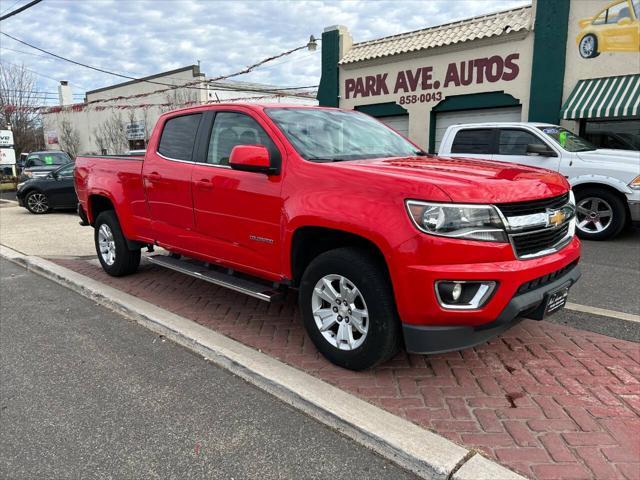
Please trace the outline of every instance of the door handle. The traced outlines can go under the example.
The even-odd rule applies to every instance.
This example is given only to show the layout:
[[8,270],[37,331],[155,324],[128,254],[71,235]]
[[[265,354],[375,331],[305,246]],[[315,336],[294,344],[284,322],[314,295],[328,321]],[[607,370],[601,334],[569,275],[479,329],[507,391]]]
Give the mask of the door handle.
[[152,172],[146,175],[147,180],[152,182],[159,181],[162,179],[162,176],[156,172]]
[[203,190],[213,190],[213,185],[207,178],[196,181],[195,183],[197,187]]

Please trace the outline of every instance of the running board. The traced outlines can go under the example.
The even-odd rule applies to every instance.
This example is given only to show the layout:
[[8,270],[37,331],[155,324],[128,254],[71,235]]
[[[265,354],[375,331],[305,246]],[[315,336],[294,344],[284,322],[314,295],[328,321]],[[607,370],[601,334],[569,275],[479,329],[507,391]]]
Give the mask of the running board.
[[229,274],[209,268],[208,265],[203,262],[188,258],[180,259],[164,255],[154,255],[145,257],[149,262],[214,284],[237,292],[242,293],[267,302],[274,302],[282,299],[284,295],[283,292],[271,286]]

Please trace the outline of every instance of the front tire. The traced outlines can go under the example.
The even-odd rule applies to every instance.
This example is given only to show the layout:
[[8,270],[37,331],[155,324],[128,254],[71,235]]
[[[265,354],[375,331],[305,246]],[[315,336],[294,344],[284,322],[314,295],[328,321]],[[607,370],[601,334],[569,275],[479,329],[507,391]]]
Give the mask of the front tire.
[[25,201],[25,205],[28,211],[33,214],[44,214],[48,213],[51,209],[48,198],[45,194],[39,191],[32,191],[26,196]]
[[313,260],[304,273],[299,290],[299,306],[306,331],[316,347],[328,360],[337,365],[352,370],[361,370],[370,368],[389,359],[398,351],[400,344],[400,322],[396,309],[391,285],[385,268],[375,257],[361,248],[340,248],[323,253]]
[[577,233],[580,238],[587,240],[607,240],[613,238],[619,234],[626,224],[627,218],[627,212],[624,203],[617,195],[603,188],[588,188],[576,192],[576,221]]
[[592,34],[587,34],[580,40],[579,47],[579,52],[582,57],[586,59],[593,58],[599,56],[598,47],[598,41],[596,36]]
[[100,213],[97,218],[94,227],[94,240],[99,261],[106,273],[112,276],[117,277],[128,275],[134,273],[137,269],[139,265],[141,257],[141,249],[135,249],[133,250],[129,249],[125,238],[120,227],[116,214],[113,210]]

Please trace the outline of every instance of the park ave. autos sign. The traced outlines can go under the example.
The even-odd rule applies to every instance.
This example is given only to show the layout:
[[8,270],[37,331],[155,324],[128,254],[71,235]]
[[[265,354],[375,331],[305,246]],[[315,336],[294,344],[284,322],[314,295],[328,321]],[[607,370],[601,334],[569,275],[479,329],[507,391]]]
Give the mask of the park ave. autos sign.
[[513,53],[504,57],[498,55],[449,63],[444,71],[438,71],[432,66],[425,66],[413,69],[401,70],[393,78],[386,72],[346,79],[344,83],[345,99],[351,99],[389,95],[399,95],[398,104],[422,103],[443,100],[442,90],[448,88],[502,81],[511,81],[517,78],[520,69],[517,62],[519,58],[519,53]]

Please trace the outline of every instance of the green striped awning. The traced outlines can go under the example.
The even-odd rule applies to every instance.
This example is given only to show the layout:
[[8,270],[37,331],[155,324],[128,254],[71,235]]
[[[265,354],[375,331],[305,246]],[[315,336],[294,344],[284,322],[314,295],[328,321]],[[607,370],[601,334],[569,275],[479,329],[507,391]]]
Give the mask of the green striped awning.
[[568,119],[610,118],[638,116],[640,104],[640,74],[588,79],[579,81],[561,108],[561,118]]

